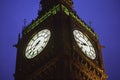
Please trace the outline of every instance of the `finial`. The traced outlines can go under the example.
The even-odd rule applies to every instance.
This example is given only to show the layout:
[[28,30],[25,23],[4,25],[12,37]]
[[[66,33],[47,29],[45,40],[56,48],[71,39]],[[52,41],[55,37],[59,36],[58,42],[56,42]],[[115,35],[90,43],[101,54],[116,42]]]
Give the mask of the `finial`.
[[24,27],[26,27],[27,20],[25,18],[24,21]]
[[94,30],[92,26],[92,21],[90,19],[89,24],[89,28],[90,28],[93,33],[94,31]]
[[41,4],[40,3],[39,6],[39,12],[42,8]]
[[92,27],[92,21],[90,19],[89,24],[89,26]]

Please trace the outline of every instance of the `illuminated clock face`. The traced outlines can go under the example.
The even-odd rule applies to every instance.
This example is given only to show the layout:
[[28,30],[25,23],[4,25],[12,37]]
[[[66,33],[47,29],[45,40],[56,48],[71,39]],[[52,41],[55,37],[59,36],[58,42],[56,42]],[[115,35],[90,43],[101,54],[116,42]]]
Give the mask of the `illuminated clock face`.
[[81,47],[81,49],[85,55],[91,59],[95,59],[96,57],[95,49],[94,48],[92,44],[89,40],[87,36],[82,33],[82,32],[78,30],[74,30],[73,33],[75,40],[77,43],[79,47],[80,49]]
[[46,29],[39,31],[38,33],[34,35],[27,45],[25,52],[25,56],[29,59],[33,58],[42,52],[42,51],[46,46],[50,38],[51,34],[50,30]]

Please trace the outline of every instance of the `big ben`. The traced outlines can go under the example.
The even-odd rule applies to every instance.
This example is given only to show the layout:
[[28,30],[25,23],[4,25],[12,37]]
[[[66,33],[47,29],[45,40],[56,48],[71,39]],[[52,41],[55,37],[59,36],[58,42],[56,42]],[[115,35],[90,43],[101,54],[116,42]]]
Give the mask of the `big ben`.
[[16,64],[16,68],[14,76],[15,80],[106,80],[107,76],[105,72],[104,65],[102,57],[102,50],[101,52],[102,47],[97,37],[97,34],[77,15],[73,8],[73,1],[71,0],[41,0],[40,3],[42,8],[39,12],[38,10],[38,15],[36,19],[34,20],[22,30],[22,37],[18,37],[18,42],[16,45],[17,51]]

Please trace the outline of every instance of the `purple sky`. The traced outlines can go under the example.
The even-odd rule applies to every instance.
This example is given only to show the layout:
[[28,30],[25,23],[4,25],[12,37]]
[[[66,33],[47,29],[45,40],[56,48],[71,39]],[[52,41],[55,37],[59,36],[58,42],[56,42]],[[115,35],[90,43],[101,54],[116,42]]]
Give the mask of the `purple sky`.
[[[106,46],[105,47],[102,51],[105,65],[105,68],[108,75],[108,80],[120,80],[120,64],[119,60],[120,56],[120,33],[119,26],[120,28],[120,0],[74,0],[74,8],[81,19],[82,18],[88,25],[89,21],[92,21],[92,25],[95,31],[98,35],[100,41],[102,45]],[[16,58],[16,48],[15,48],[11,46],[17,43],[18,36],[18,33],[21,33],[24,19],[27,19],[27,24],[28,24],[34,19],[37,17],[37,12],[39,8],[39,1],[41,0],[0,0],[0,37],[1,35],[0,42],[0,49],[1,53],[0,54],[0,80],[12,80],[14,79],[13,76],[15,68]]]

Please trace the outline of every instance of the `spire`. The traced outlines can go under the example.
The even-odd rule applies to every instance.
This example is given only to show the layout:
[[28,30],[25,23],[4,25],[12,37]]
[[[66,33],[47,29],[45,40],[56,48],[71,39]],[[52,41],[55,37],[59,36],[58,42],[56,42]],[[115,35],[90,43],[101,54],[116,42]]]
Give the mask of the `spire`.
[[71,0],[41,0],[40,2],[42,9],[43,10],[47,10],[58,4],[62,4],[69,8],[72,8],[73,5],[73,1]]

